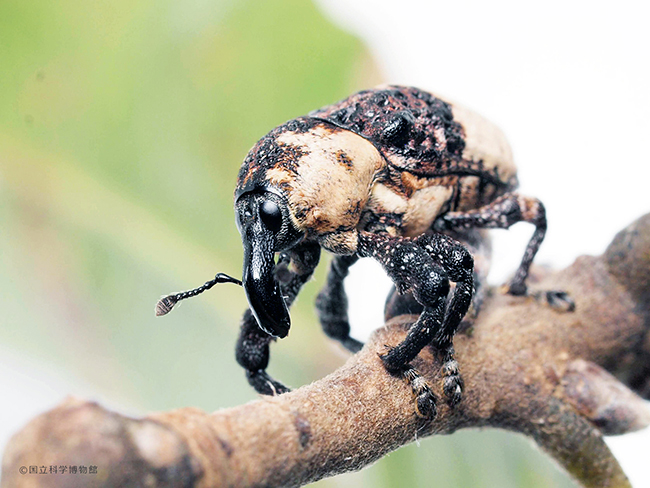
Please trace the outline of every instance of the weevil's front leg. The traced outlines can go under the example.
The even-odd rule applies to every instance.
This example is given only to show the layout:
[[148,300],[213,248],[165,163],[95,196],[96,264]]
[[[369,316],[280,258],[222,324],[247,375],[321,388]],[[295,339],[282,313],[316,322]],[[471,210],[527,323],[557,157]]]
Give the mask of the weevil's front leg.
[[[473,280],[474,290],[470,306],[463,318],[457,332],[470,327],[478,315],[486,294],[486,283],[490,265],[491,247],[485,231],[476,229],[453,230],[446,234],[459,244],[473,256],[474,263],[473,272]],[[419,315],[423,309],[410,293],[400,295],[393,285],[386,301],[385,308],[385,320],[387,321],[396,316],[404,314]],[[441,263],[444,267],[446,263]]]
[[[473,259],[465,248],[448,237],[437,234],[416,239],[398,238],[362,232],[359,237],[359,256],[373,257],[379,261],[394,282],[400,294],[411,289],[416,301],[423,306],[423,310],[415,324],[410,329],[405,339],[381,358],[388,371],[402,373],[410,367],[408,363],[427,345],[433,341],[436,346],[443,347],[445,352],[449,351],[451,340],[471,301],[473,288],[472,283]],[[452,405],[460,401],[462,385],[456,364],[454,368],[442,368],[445,375],[444,389]],[[449,274],[445,268],[449,268],[453,272],[454,280],[458,279],[456,290],[446,310],[445,305],[447,295],[449,291]]]
[[[243,315],[240,333],[236,348],[236,358],[238,363],[245,368],[248,381],[258,393],[269,395],[277,395],[289,391],[288,387],[270,377],[266,371],[270,355],[270,342],[275,339],[260,328],[249,308]],[[312,243],[305,243],[288,252],[281,255],[276,267],[276,278],[280,282],[286,305],[290,307],[301,288],[310,278],[319,261],[320,253],[320,246]],[[293,264],[293,271],[288,267]]]
[[[547,223],[544,205],[538,199],[524,196],[514,193],[507,193],[486,206],[465,212],[450,212],[444,215],[436,221],[435,226],[436,230],[449,230],[467,228],[501,228],[506,229],[518,222],[528,222],[535,225],[535,230],[526,247],[523,258],[508,287],[508,293],[518,296],[527,294],[526,280],[533,260],[544,238],[547,228]],[[553,308],[570,311],[574,308],[573,302],[565,292],[559,291],[545,292],[544,297]]]
[[349,268],[360,259],[355,255],[336,255],[332,260],[324,287],[316,298],[316,307],[319,319],[326,335],[338,341],[351,352],[356,353],[362,348],[363,343],[350,337],[350,326],[347,312],[348,308],[348,302],[343,283],[349,272]]

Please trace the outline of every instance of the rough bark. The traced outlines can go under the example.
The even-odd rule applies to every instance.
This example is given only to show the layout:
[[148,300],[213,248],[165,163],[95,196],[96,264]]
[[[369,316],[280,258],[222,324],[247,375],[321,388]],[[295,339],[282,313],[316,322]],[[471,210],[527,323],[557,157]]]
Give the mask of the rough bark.
[[[366,346],[337,371],[320,380],[279,397],[265,398],[234,408],[208,413],[192,408],[152,414],[142,419],[132,419],[106,410],[97,404],[72,399],[36,418],[13,437],[4,454],[2,478],[6,487],[74,486],[182,486],[297,486],[339,473],[359,469],[415,439],[468,427],[487,426],[508,429],[529,435],[585,487],[626,487],[630,484],[601,436],[619,434],[648,426],[650,415],[641,397],[650,397],[650,215],[646,215],[617,235],[603,257],[579,257],[572,266],[559,272],[537,271],[536,289],[563,289],[577,302],[574,313],[559,313],[533,299],[509,297],[493,289],[472,328],[454,338],[457,356],[465,383],[463,402],[452,410],[440,399],[437,417],[432,422],[416,417],[411,389],[403,379],[388,375],[377,355],[399,342],[416,316],[396,316],[374,334]],[[79,464],[97,464],[98,474],[72,477],[65,475],[32,476],[19,474],[19,466]],[[413,362],[439,396],[441,390],[440,359],[428,348]]]

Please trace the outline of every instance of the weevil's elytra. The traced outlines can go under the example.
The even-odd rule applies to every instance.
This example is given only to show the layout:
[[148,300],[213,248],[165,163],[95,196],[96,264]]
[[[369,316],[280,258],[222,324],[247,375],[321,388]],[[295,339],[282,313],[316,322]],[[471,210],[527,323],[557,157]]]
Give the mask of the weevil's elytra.
[[[508,290],[513,295],[527,294],[525,282],[532,261],[546,233],[545,209],[539,200],[514,193],[518,181],[509,145],[500,130],[477,114],[413,87],[389,86],[360,92],[339,102],[290,121],[272,130],[251,149],[241,168],[235,193],[236,216],[244,247],[243,283],[250,306],[243,319],[236,355],[252,386],[262,394],[280,394],[288,389],[266,373],[271,339],[288,335],[290,323],[288,309],[304,283],[311,277],[323,248],[335,254],[325,286],[317,298],[316,308],[325,333],[355,352],[363,345],[351,337],[343,281],[358,257],[372,257],[382,265],[400,293],[410,292],[420,316],[402,343],[395,345],[381,358],[387,370],[405,375],[416,398],[416,412],[426,416],[436,415],[435,395],[408,363],[429,343],[443,356],[443,392],[452,406],[461,400],[462,382],[453,353],[452,340],[473,299],[476,271],[470,251],[450,236],[473,236],[479,228],[507,228],[521,220],[535,224],[535,230]],[[565,294],[558,293],[548,303],[571,302]],[[481,300],[475,300],[472,314],[476,315]],[[273,256],[280,253],[277,265]]]

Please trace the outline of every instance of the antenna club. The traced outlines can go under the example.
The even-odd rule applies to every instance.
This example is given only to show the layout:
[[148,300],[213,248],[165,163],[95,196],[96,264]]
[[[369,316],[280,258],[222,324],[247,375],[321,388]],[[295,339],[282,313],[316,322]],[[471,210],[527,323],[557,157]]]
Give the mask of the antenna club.
[[155,312],[156,316],[161,316],[165,315],[170,312],[178,300],[174,295],[170,295],[162,298],[158,301],[155,307]]

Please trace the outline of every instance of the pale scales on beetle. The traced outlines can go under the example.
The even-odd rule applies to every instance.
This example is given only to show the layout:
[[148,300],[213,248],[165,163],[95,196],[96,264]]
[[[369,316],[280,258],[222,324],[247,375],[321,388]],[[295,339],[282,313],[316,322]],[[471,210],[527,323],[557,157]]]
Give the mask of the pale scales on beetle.
[[[324,331],[354,353],[363,345],[351,337],[343,282],[350,267],[361,257],[372,257],[380,263],[394,283],[398,293],[412,293],[411,305],[421,314],[403,341],[380,357],[388,372],[402,375],[413,388],[418,415],[431,418],[436,414],[436,396],[409,363],[428,344],[443,356],[443,391],[452,407],[461,400],[462,381],[454,355],[452,340],[474,297],[475,272],[472,254],[455,237],[463,236],[476,241],[475,228],[507,228],[521,220],[536,225],[522,260],[508,287],[509,294],[525,295],[528,270],[546,232],[546,215],[540,200],[516,194],[516,171],[508,143],[498,128],[478,115],[413,87],[388,86],[364,91],[275,128],[251,149],[240,170],[235,195],[235,212],[244,247],[243,282],[250,308],[244,313],[235,358],[245,369],[249,383],[260,393],[276,395],[290,390],[267,374],[270,341],[287,336],[290,325],[288,309],[304,283],[309,280],[319,260],[321,247],[334,254],[325,286],[317,298],[316,307]],[[242,282],[221,273],[200,288],[162,298],[155,309],[158,316],[169,312],[177,301],[202,292],[220,282]],[[571,310],[574,302],[562,291],[538,294],[557,309]],[[450,295],[450,281],[456,284]]]

